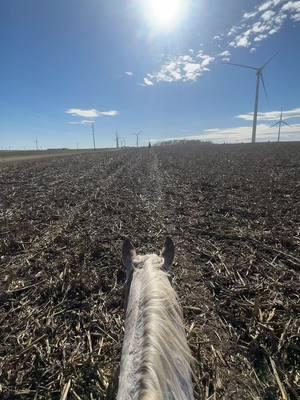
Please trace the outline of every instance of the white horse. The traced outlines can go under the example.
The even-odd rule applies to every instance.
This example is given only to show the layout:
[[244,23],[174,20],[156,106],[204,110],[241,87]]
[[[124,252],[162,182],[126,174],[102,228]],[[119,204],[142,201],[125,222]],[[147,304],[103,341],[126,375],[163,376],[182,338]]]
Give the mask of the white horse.
[[126,281],[127,285],[125,335],[123,343],[119,378],[117,400],[190,400],[194,399],[191,378],[191,369],[190,364],[192,359],[186,338],[182,316],[182,311],[175,291],[170,284],[168,273],[174,258],[174,245],[171,239],[167,238],[160,256],[154,254],[138,255],[129,240],[124,241],[122,253],[123,263],[126,269]]

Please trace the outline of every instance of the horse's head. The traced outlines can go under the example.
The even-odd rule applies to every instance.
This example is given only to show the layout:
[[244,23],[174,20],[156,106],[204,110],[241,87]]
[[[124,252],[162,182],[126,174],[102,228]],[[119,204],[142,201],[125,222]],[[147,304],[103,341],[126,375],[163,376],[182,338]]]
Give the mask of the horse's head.
[[152,268],[159,269],[168,272],[172,265],[174,259],[175,249],[173,241],[167,236],[164,246],[159,255],[155,254],[151,254],[141,255],[136,253],[135,249],[129,239],[124,240],[122,251],[122,258],[123,264],[125,268],[126,274],[125,301],[125,309],[126,307],[131,284],[135,271],[143,269],[147,265],[151,265]]
[[126,272],[126,280],[128,284],[133,274],[136,269],[142,269],[146,264],[151,263],[153,268],[162,269],[165,271],[169,271],[173,262],[174,258],[175,249],[173,241],[167,236],[164,246],[159,255],[155,254],[139,255],[137,254],[135,249],[130,240],[126,239],[123,244],[122,253],[122,259]]

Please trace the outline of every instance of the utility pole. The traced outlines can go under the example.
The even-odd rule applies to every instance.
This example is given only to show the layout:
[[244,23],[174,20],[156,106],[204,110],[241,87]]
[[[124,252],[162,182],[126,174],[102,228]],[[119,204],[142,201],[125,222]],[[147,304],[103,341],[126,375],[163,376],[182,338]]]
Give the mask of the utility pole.
[[36,138],[35,140],[36,150],[39,150],[38,143],[38,139]]
[[94,152],[96,149],[95,139],[94,126],[94,122],[91,123],[92,131],[93,138]]
[[116,148],[119,149],[119,139],[118,132],[116,129]]

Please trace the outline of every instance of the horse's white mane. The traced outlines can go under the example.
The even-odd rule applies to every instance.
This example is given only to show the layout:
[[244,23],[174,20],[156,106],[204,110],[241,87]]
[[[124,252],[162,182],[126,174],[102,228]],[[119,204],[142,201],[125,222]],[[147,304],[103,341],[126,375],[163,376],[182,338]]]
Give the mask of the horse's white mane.
[[193,399],[193,394],[191,380],[191,355],[186,339],[181,310],[176,293],[170,284],[168,274],[162,270],[163,258],[152,254],[145,256],[135,256],[134,261],[135,268],[133,272],[126,314],[125,336],[123,345],[118,394],[117,399],[127,400],[131,399],[138,400],[188,400]]

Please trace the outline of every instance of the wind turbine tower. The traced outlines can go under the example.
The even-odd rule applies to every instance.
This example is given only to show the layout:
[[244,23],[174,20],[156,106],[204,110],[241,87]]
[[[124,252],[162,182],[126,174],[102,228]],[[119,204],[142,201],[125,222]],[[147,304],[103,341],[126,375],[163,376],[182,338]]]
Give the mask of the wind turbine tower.
[[93,140],[94,152],[96,150],[95,137],[94,126],[94,122],[92,122],[91,124],[92,130]]
[[264,64],[260,67],[259,68],[247,65],[231,63],[229,62],[225,64],[228,64],[233,65],[238,67],[250,69],[254,70],[256,73],[256,91],[255,96],[254,111],[253,118],[252,137],[252,143],[256,142],[257,120],[258,106],[259,98],[260,82],[262,82],[264,90],[267,99],[267,93],[263,75],[263,71],[265,68],[272,60],[278,53],[276,53]]
[[137,132],[137,133],[132,134],[136,136],[136,147],[139,147],[139,137],[141,134],[141,132]]
[[84,121],[84,124],[89,125],[91,126],[92,134],[93,142],[93,146],[95,152],[96,150],[95,135],[95,122],[93,121]]
[[279,121],[275,123],[272,125],[270,126],[272,127],[276,127],[274,126],[278,125],[278,137],[277,142],[280,142],[281,127],[282,125],[283,124],[287,126],[291,126],[282,118],[283,112],[281,108],[281,112]]

